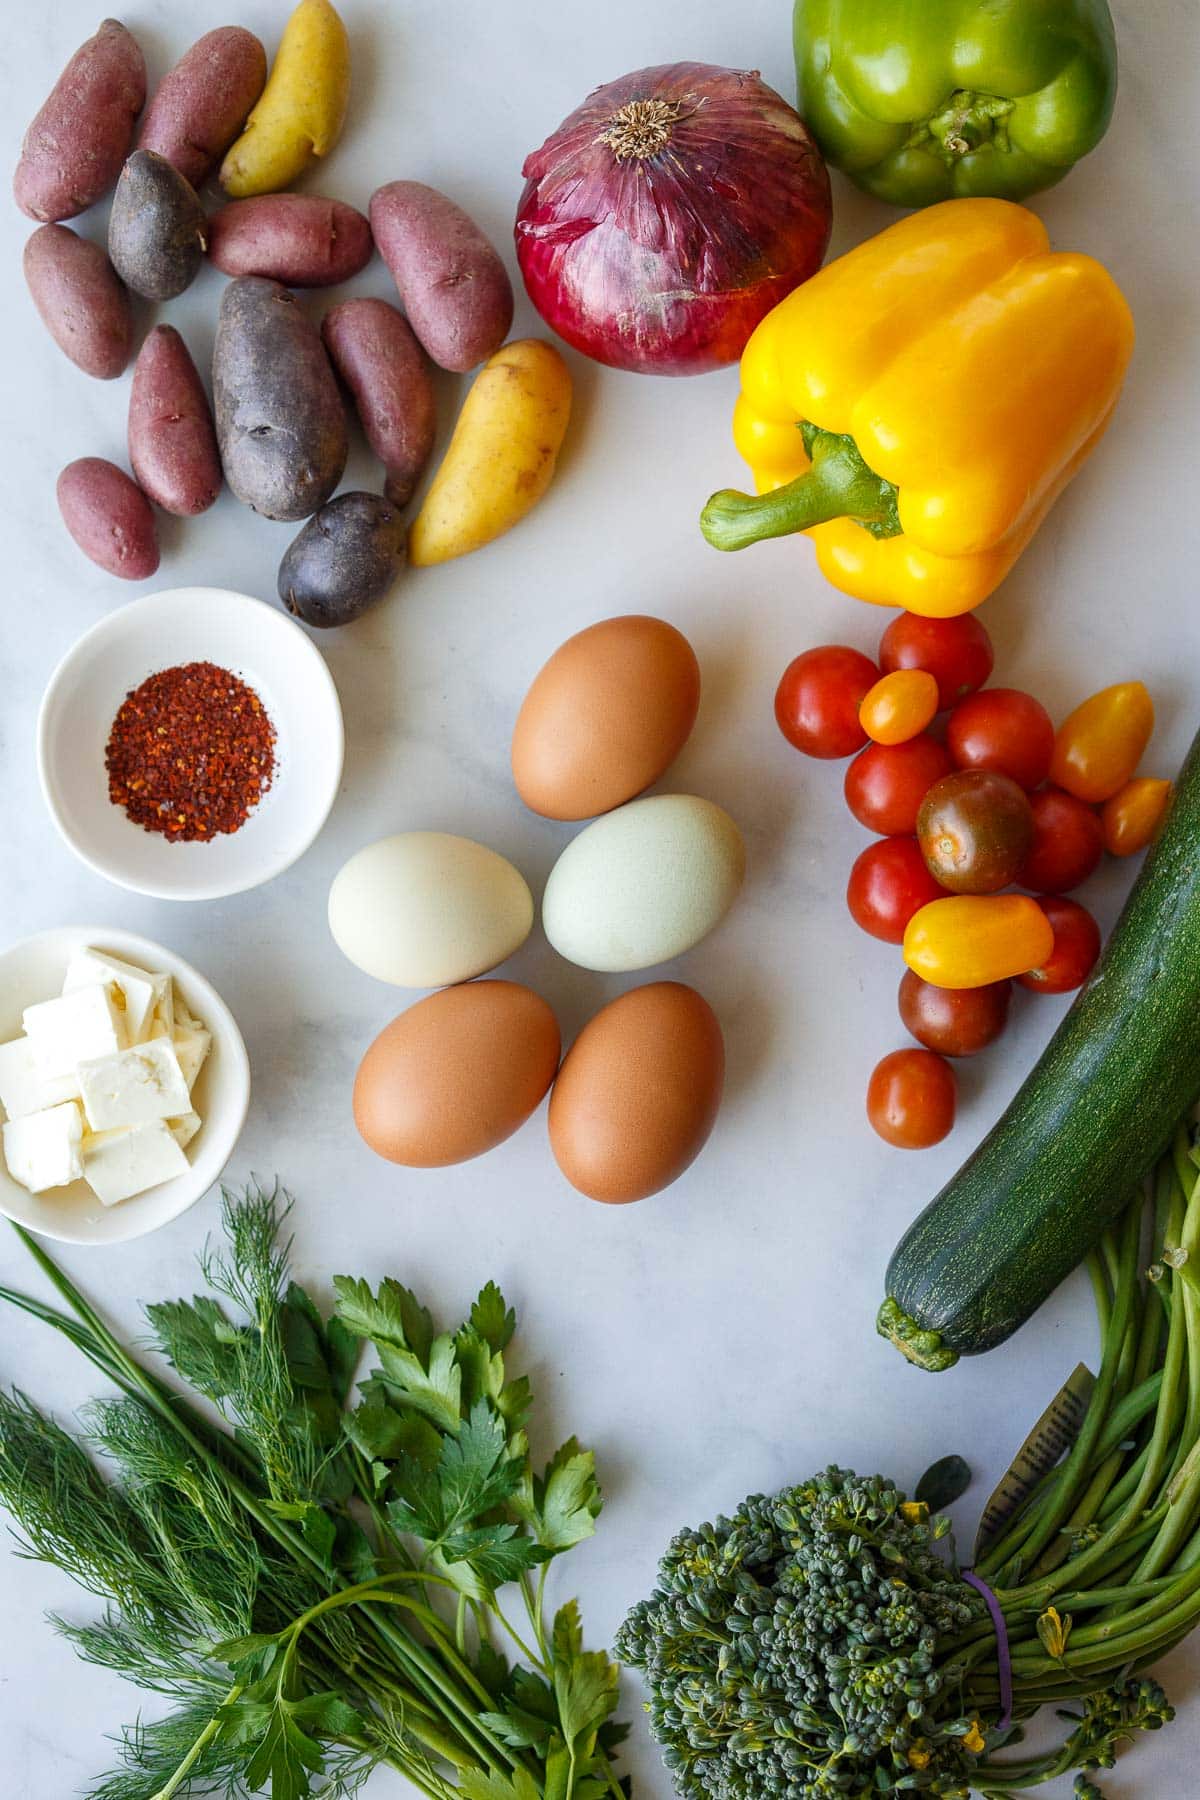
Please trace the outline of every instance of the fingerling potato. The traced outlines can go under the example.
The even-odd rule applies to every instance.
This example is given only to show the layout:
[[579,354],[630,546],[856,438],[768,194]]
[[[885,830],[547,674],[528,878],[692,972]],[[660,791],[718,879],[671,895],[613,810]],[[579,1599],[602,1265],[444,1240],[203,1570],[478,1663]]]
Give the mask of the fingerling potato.
[[75,216],[104,196],[116,181],[131,147],[135,123],[146,98],[146,69],[142,50],[122,23],[106,18],[94,36],[75,52],[26,132],[12,187],[18,207],[32,219],[54,222]]
[[98,566],[121,579],[142,580],[154,574],[159,564],[159,551],[154,516],[148,499],[130,477],[116,465],[98,457],[85,457],[72,462],[61,472],[57,484],[57,500],[66,527],[79,548]]
[[367,218],[348,204],[314,195],[274,194],[230,202],[209,219],[209,256],[216,267],[229,276],[261,275],[295,288],[339,285],[361,271],[372,255],[373,243]]
[[370,223],[376,244],[395,281],[411,327],[430,357],[446,370],[468,372],[498,349],[508,334],[513,318],[513,295],[510,280],[495,248],[467,214],[443,193],[416,181],[394,181],[378,189],[370,201]]
[[105,381],[119,376],[127,365],[132,347],[133,323],[129,297],[103,250],[65,226],[55,223],[41,226],[26,242],[23,259],[24,275],[39,315],[58,346],[83,372]]
[[406,530],[399,509],[382,496],[356,490],[338,495],[310,518],[284,554],[278,573],[278,596],[291,613],[312,627],[334,627],[354,620],[387,593],[404,564]]
[[222,484],[222,471],[213,418],[201,378],[180,334],[171,325],[159,324],[147,335],[134,365],[129,404],[128,439],[130,465],[141,490],[162,509],[177,516],[193,516],[206,510],[216,499]]
[[436,403],[428,362],[408,323],[396,308],[379,298],[356,298],[338,304],[326,314],[321,327],[323,341],[337,371],[352,396],[367,440],[386,470],[385,495],[399,509],[408,503],[432,451],[436,426]]
[[301,0],[288,19],[268,81],[242,132],[225,157],[220,173],[221,185],[236,199],[287,188],[315,158],[327,155],[341,134],[348,102],[350,77],[349,41],[342,20],[328,0]]
[[542,340],[520,340],[507,344],[490,359],[472,383],[444,458],[409,531],[409,561],[417,567],[440,563],[477,550],[517,524],[539,500],[551,482],[570,415],[571,383],[566,364],[557,350]]
[[127,160],[119,179],[110,215],[108,241],[110,261],[127,286],[146,299],[162,301],[176,297],[190,285],[202,264],[208,230],[204,211],[193,188],[164,157],[152,151],[138,150]]
[[202,186],[241,131],[267,80],[267,58],[262,44],[253,33],[237,25],[213,29],[200,38],[165,75],[144,113],[137,148],[153,151],[166,158],[195,189]]
[[275,520],[298,520],[311,514],[331,496],[342,474],[348,449],[346,420],[336,380],[318,334],[286,287],[260,277],[241,277],[229,282],[222,300],[214,351],[213,380],[216,427],[225,477],[236,496],[256,511]]

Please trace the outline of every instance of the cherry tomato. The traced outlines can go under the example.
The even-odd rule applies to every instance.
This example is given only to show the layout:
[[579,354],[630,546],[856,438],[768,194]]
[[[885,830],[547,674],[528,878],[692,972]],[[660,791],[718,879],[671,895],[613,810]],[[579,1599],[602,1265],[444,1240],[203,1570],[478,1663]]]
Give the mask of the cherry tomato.
[[953,1126],[956,1106],[956,1080],[952,1068],[942,1057],[924,1048],[898,1050],[884,1057],[871,1074],[867,1097],[867,1114],[873,1129],[888,1143],[903,1150],[930,1147],[945,1138]]
[[988,985],[1039,967],[1049,959],[1054,947],[1054,930],[1041,902],[1025,895],[999,895],[977,896],[951,895],[927,904],[909,921],[904,938],[904,959],[910,969],[935,986],[958,989]]
[[967,769],[944,776],[927,791],[918,814],[917,837],[929,871],[944,889],[961,894],[991,894],[1011,884],[1025,860],[1033,838],[1033,815],[1026,792],[1007,776],[983,769]]
[[925,670],[936,678],[939,691],[939,709],[945,710],[986,683],[994,665],[994,651],[988,632],[972,613],[949,618],[929,618],[904,611],[886,628],[879,646],[879,665],[885,673],[911,669]]
[[898,1002],[901,1020],[912,1035],[927,1048],[946,1056],[961,1057],[979,1053],[1000,1035],[1006,1023],[1011,996],[1011,982],[1007,980],[973,988],[952,989],[938,988],[907,969],[900,983]]
[[1155,712],[1149,692],[1139,680],[1112,685],[1082,702],[1061,725],[1055,739],[1051,772],[1054,782],[1087,803],[1098,804],[1108,800],[1132,778],[1152,733]]
[[1035,993],[1062,994],[1078,988],[1088,977],[1100,954],[1101,942],[1099,927],[1091,914],[1076,901],[1057,896],[1046,896],[1035,902],[1043,911],[1053,930],[1053,943],[1050,953],[1018,978],[1022,986]]
[[1016,689],[995,688],[969,696],[953,709],[947,725],[947,744],[955,764],[962,768],[983,768],[1007,775],[1028,791],[1039,787],[1048,774],[1055,741],[1052,722],[1044,707],[1031,695]]
[[944,891],[930,873],[915,838],[891,837],[876,841],[863,850],[852,866],[847,888],[847,906],[856,923],[867,933],[889,943],[901,944],[908,921],[917,911]]
[[1029,800],[1033,819],[1033,838],[1031,848],[1016,878],[1019,885],[1043,893],[1060,893],[1073,889],[1089,877],[1098,865],[1104,848],[1104,831],[1097,813],[1073,796],[1054,787],[1046,787],[1031,795]]
[[794,658],[785,671],[775,696],[775,717],[786,740],[808,756],[834,760],[852,755],[866,743],[866,733],[859,719],[859,709],[864,696],[879,678],[879,670],[866,655],[848,646],[833,645],[814,648]]
[[907,741],[925,730],[938,710],[938,685],[934,676],[922,670],[896,670],[885,675],[869,690],[860,707],[859,719],[868,737],[879,744],[894,745]]
[[1105,803],[1101,817],[1101,827],[1105,846],[1113,856],[1128,856],[1144,850],[1156,835],[1173,794],[1173,783],[1164,779],[1143,777],[1132,779]]
[[856,757],[847,770],[844,790],[848,807],[856,819],[868,829],[883,835],[914,835],[919,807],[929,787],[953,767],[946,747],[925,732],[901,744],[890,746],[871,744]]

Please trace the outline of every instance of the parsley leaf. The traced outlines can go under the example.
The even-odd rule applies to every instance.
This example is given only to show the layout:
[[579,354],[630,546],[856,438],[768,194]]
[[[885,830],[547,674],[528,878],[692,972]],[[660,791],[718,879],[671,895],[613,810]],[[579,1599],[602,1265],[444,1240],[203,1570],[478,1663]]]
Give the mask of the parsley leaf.
[[512,1507],[529,1526],[538,1542],[557,1555],[594,1534],[596,1519],[602,1509],[602,1499],[595,1473],[594,1453],[582,1450],[575,1438],[571,1438],[557,1451],[541,1477],[535,1477],[528,1469],[519,1491],[513,1498]]

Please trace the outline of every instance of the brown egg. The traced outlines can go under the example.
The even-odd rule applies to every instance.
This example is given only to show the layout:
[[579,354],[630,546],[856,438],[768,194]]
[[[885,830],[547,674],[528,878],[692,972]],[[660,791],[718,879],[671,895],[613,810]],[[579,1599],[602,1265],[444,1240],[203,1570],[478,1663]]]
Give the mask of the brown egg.
[[502,980],[473,982],[444,989],[410,1007],[381,1032],[363,1057],[354,1083],[353,1108],[356,1126],[369,1147],[388,1160],[411,1167],[446,1166],[478,1156],[508,1138],[534,1111],[553,1081],[560,1054],[560,1033],[548,1004],[525,986]]
[[700,669],[688,640],[667,622],[640,614],[605,620],[570,637],[545,664],[530,687],[516,721],[510,754],[517,791],[530,810],[557,820],[579,820],[607,812],[637,795],[662,775],[684,745],[695,721],[700,698]]
[[626,1203],[646,1198],[675,1181],[699,1154],[711,1131],[720,1105],[724,1076],[724,1047],[720,1026],[709,1004],[694,990],[676,982],[657,982],[632,990],[604,1007],[582,1030],[564,1060],[551,1095],[548,1119],[551,1149],[566,1179],[589,1198],[608,1203]]

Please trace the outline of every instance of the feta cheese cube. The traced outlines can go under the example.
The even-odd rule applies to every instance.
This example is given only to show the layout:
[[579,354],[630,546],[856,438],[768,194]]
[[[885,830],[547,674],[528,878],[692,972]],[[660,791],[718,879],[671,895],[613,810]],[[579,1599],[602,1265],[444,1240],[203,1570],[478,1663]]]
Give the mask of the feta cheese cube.
[[126,1128],[89,1135],[83,1142],[83,1175],[102,1204],[108,1208],[188,1171],[188,1161],[165,1121],[157,1119]]
[[2,1127],[4,1156],[10,1177],[32,1193],[67,1185],[83,1174],[81,1150],[83,1123],[78,1104],[71,1101],[6,1123]]
[[193,1021],[183,1028],[177,1024],[173,1041],[176,1054],[190,1093],[200,1070],[210,1051],[212,1040],[211,1033],[204,1027]]
[[190,1109],[190,1095],[173,1043],[163,1038],[111,1054],[79,1062],[78,1075],[88,1125],[95,1132],[140,1124],[152,1120],[184,1116]]
[[126,1045],[123,1016],[114,1005],[110,987],[93,983],[56,999],[29,1006],[23,1013],[23,1027],[31,1041],[37,1068],[43,1079],[54,1080],[73,1073],[79,1061],[107,1056],[122,1051]]
[[39,1073],[32,1045],[28,1038],[21,1037],[0,1045],[0,1102],[8,1119],[15,1120],[79,1097],[79,1087],[73,1073],[51,1080],[44,1079]]
[[113,1003],[124,1019],[126,1042],[129,1046],[144,1041],[151,1035],[151,1025],[156,1006],[165,994],[169,1005],[171,978],[164,974],[152,974],[98,949],[87,948],[73,956],[68,965],[63,987],[64,994],[98,983],[106,985],[112,990]]
[[193,1110],[180,1117],[167,1120],[168,1126],[176,1142],[183,1148],[192,1140],[200,1129],[202,1122],[200,1116]]

